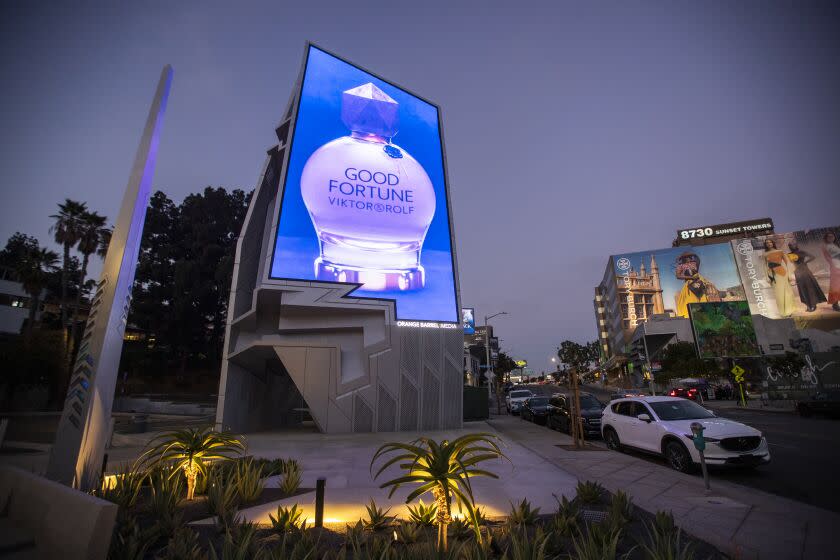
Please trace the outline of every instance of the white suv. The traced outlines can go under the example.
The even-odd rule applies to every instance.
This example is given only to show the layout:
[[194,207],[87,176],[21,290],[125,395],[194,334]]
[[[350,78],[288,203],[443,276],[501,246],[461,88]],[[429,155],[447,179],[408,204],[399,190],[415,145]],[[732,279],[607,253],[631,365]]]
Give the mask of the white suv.
[[529,390],[518,389],[514,390],[511,390],[505,398],[507,411],[513,414],[518,414],[527,399],[528,399],[536,395]]
[[700,461],[699,454],[693,443],[690,425],[696,421],[704,426],[705,450],[705,461],[711,465],[739,465],[752,467],[771,462],[767,441],[758,430],[735,421],[717,417],[710,411],[691,401],[683,398],[662,396],[614,400],[604,411],[602,418],[602,436],[610,449],[619,450],[624,447],[630,447],[664,456],[669,465],[676,470],[686,472]]

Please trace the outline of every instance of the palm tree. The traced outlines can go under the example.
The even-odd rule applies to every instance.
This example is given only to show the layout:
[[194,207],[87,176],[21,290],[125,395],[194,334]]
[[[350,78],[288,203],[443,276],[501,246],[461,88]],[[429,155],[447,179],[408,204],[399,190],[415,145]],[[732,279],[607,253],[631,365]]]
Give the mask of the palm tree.
[[183,430],[160,435],[151,442],[153,446],[140,457],[139,461],[140,465],[155,465],[172,463],[174,475],[183,469],[187,482],[187,500],[193,500],[197,474],[207,475],[207,469],[208,461],[231,459],[230,454],[244,452],[243,443],[232,434],[225,432],[218,432],[208,427]]
[[40,296],[46,286],[50,273],[56,271],[58,259],[58,254],[45,248],[33,247],[28,250],[17,264],[16,271],[21,281],[23,288],[30,297],[29,315],[26,330],[26,337],[30,336],[34,325],[37,311],[40,305]]
[[479,536],[475,506],[470,479],[479,475],[498,479],[497,475],[487,470],[476,468],[479,463],[489,460],[505,458],[497,443],[497,436],[487,433],[475,433],[462,436],[452,441],[443,440],[439,443],[429,438],[421,437],[409,443],[386,443],[375,452],[370,465],[371,471],[376,460],[390,453],[398,454],[389,458],[374,475],[375,479],[389,467],[397,463],[406,474],[383,483],[380,488],[391,487],[389,499],[399,487],[405,484],[415,484],[419,485],[406,498],[406,504],[427,493],[431,493],[437,504],[437,521],[438,527],[437,546],[440,551],[446,551],[448,547],[447,536],[447,526],[451,519],[452,496],[455,496],[459,509],[466,509],[473,524],[477,536]]
[[71,340],[75,338],[75,316],[78,310],[84,288],[88,264],[91,255],[100,251],[102,243],[104,232],[108,230],[105,225],[108,217],[101,216],[95,211],[85,211],[81,217],[81,221],[79,231],[78,250],[83,256],[82,265],[80,270],[79,287],[76,297],[71,318],[74,326],[74,335]]
[[83,217],[86,213],[86,203],[66,199],[64,203],[59,204],[59,213],[49,216],[56,221],[50,230],[54,235],[55,242],[63,246],[63,259],[61,275],[61,322],[62,328],[66,328],[68,315],[66,302],[69,276],[70,250],[78,243],[81,236]]

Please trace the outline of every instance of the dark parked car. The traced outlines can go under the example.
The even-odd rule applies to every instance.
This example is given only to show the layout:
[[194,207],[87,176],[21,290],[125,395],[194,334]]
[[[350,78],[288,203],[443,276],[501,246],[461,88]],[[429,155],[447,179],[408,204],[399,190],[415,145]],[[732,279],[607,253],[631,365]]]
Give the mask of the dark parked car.
[[698,390],[695,388],[688,389],[684,388],[675,388],[668,392],[668,396],[685,398],[686,399],[697,401],[698,399]]
[[542,396],[536,396],[528,399],[523,406],[520,413],[523,420],[527,420],[542,424],[546,422],[546,417],[549,404],[549,398]]
[[610,401],[614,400],[624,398],[638,397],[645,396],[645,393],[638,389],[619,389],[610,396]]
[[806,417],[814,415],[824,415],[835,418],[840,417],[840,392],[833,391],[827,392],[819,392],[808,400],[801,400],[796,403],[797,410],[801,416]]
[[[572,415],[574,396],[570,393],[558,393],[553,395],[549,401],[548,413],[546,423],[549,428],[556,429],[569,433],[571,432],[570,423]],[[580,400],[582,423],[585,436],[601,436],[601,418],[604,405],[590,393],[580,392]]]

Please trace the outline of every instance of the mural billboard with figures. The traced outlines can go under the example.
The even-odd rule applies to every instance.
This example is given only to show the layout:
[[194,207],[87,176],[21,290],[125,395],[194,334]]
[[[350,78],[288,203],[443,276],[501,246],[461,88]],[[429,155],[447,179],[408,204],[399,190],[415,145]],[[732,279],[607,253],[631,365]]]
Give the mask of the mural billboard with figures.
[[745,297],[731,249],[727,242],[694,247],[676,247],[616,255],[613,256],[614,269],[625,330],[633,330],[636,325],[647,320],[651,315],[664,313],[689,318],[688,306],[693,303],[736,301],[743,301]]
[[749,307],[747,301],[692,303],[688,306],[698,352],[700,358],[733,357],[750,357],[759,355],[760,351]]
[[751,312],[773,319],[793,319],[798,329],[812,329],[829,333],[840,330],[840,234],[840,226],[836,226],[731,241],[732,246]]

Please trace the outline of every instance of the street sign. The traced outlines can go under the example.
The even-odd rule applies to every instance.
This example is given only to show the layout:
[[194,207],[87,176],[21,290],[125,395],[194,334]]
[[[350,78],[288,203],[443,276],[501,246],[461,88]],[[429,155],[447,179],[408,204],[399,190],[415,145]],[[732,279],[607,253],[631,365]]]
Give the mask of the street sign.
[[736,364],[731,370],[731,371],[736,377],[738,376],[742,376],[742,375],[745,371],[742,367]]

